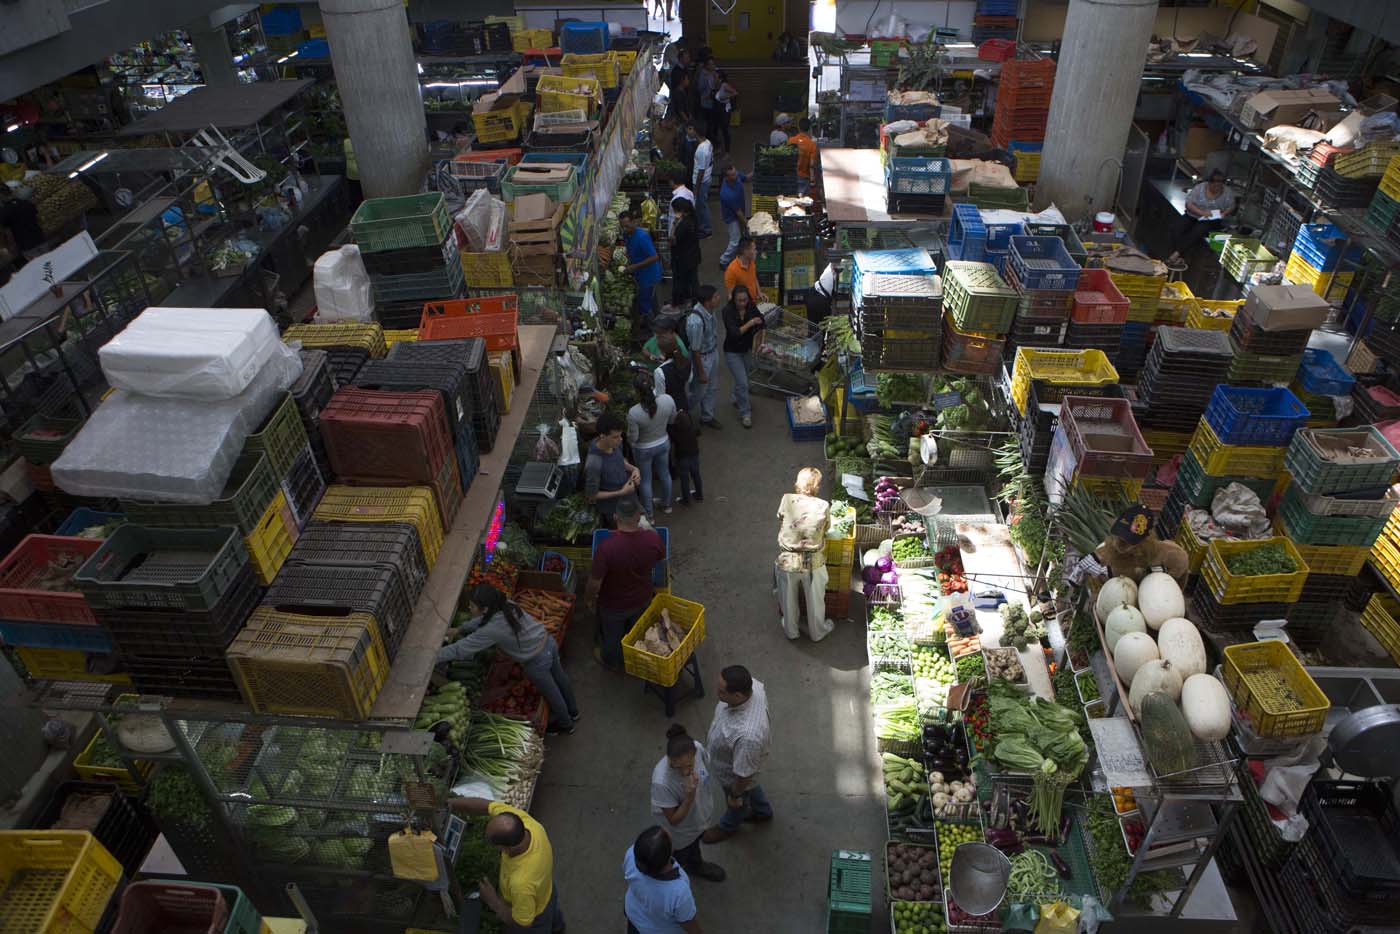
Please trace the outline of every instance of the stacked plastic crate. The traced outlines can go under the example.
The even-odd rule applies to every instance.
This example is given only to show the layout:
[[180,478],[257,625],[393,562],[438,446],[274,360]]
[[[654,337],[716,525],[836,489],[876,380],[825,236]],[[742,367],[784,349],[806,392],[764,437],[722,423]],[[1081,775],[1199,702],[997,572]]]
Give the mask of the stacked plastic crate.
[[1046,487],[1054,502],[1056,495],[1080,486],[1099,496],[1137,500],[1145,479],[1152,471],[1153,452],[1141,436],[1128,399],[1084,397],[1069,395],[1062,399],[1046,476]]
[[997,272],[992,264],[950,259],[944,265],[944,332],[942,367],[946,371],[966,375],[994,374],[1000,370],[1003,347],[1016,316],[1019,298],[1017,293]]
[[1275,529],[1292,540],[1310,570],[1301,597],[1288,615],[1290,639],[1314,645],[1344,609],[1344,600],[1352,591],[1365,562],[1370,558],[1385,575],[1395,555],[1393,541],[1380,542],[1397,500],[1389,488],[1400,459],[1400,455],[1373,426],[1350,429],[1301,429],[1292,437],[1283,463],[1292,481],[1282,494],[1275,520]]
[[455,340],[433,340],[401,345],[392,350],[386,363],[393,364],[410,373],[417,364],[436,372],[438,367],[447,367],[464,389],[457,411],[448,415],[454,430],[454,445],[458,453],[459,467],[463,472],[464,486],[468,487],[476,472],[478,451],[490,452],[494,446],[504,405],[501,380],[492,373],[484,338],[469,337]]
[[[800,190],[800,181],[797,172],[799,154],[796,146],[791,143],[776,147],[757,142],[754,148],[754,175],[750,178],[752,214],[767,213],[776,223],[780,217],[778,198],[785,196],[796,196]],[[760,266],[759,271],[761,288],[778,290],[781,286],[782,263],[780,257],[780,244],[774,235],[772,242],[760,242],[759,247]]]
[[1023,460],[1032,471],[1043,470],[1046,466],[1054,431],[1058,421],[1059,403],[1067,395],[1094,397],[1118,395],[1118,374],[1104,353],[1098,350],[1050,350],[1022,347],[1017,349],[1011,375],[1011,396],[1014,408],[1013,419],[1016,423]]
[[[1260,540],[1213,539],[1207,543],[1195,537],[1190,522],[1183,522],[1178,539],[1202,572],[1188,589],[1189,616],[1205,629],[1218,635],[1251,631],[1260,620],[1285,619],[1299,598],[1309,570],[1293,541],[1283,536]],[[1298,430],[1306,427],[1307,410],[1287,389],[1253,389],[1218,386],[1192,441],[1191,452],[1204,470],[1230,474],[1283,474],[1283,454]],[[1246,575],[1230,569],[1237,556],[1263,546],[1285,557],[1292,569],[1275,574]]]
[[853,272],[851,289],[855,329],[862,346],[862,362],[865,370],[911,370],[926,372],[937,367],[942,337],[943,287],[933,260],[924,249],[913,248],[881,251],[856,251],[852,257]]
[[1336,152],[1331,161],[1318,171],[1312,187],[1322,201],[1335,208],[1367,208],[1372,200],[1391,159],[1397,154],[1396,144],[1389,140],[1377,140],[1356,150]]
[[1333,224],[1306,224],[1300,226],[1285,267],[1284,282],[1307,285],[1320,295],[1332,301],[1343,299],[1353,280],[1362,255],[1360,246],[1346,246],[1350,238]]
[[1306,348],[1304,352],[1302,361],[1289,387],[1310,411],[1310,427],[1321,428],[1336,426],[1342,417],[1338,402],[1343,398],[1350,399],[1356,378],[1348,373],[1331,353],[1321,348]]
[[[1137,396],[1138,420],[1143,429],[1154,434],[1154,440],[1158,440],[1158,433],[1180,435],[1182,441],[1188,441],[1209,404],[1217,384],[1225,382],[1232,355],[1227,337],[1223,332],[1169,327],[1158,328],[1157,335],[1138,380]],[[1170,439],[1161,438],[1168,443],[1157,447],[1172,447]]]
[[[1109,272],[1102,269],[1089,269],[1080,273],[1073,293],[1073,300],[1065,345],[1077,349],[1098,348],[1116,359],[1123,341],[1122,333],[1130,303],[1116,287]],[[1120,376],[1128,378],[1129,373],[1118,365]],[[1136,368],[1130,371],[1135,376]]]
[[1015,40],[1019,21],[1019,0],[978,0],[973,21],[972,41],[978,44],[991,39]]
[[759,286],[775,298],[777,304],[781,304],[783,268],[784,264],[781,233],[754,236],[756,251],[756,275]]
[[924,156],[904,157],[891,155],[886,161],[885,167],[888,210],[892,213],[904,213],[942,215],[952,179],[951,164],[946,158]]
[[1162,289],[1167,285],[1167,270],[1165,264],[1152,259],[1152,272],[1147,272],[1135,262],[1132,269],[1118,267],[1111,256],[1105,262],[1105,267],[1109,270],[1114,284],[1130,304],[1125,324],[1124,340],[1134,340],[1141,335],[1145,346],[1150,346],[1150,329],[1158,317]]
[[1305,285],[1259,286],[1232,319],[1229,338],[1234,357],[1229,372],[1229,383],[1267,385],[1292,382],[1304,360],[1303,355],[1313,330],[1325,323],[1329,310],[1328,303]]
[[818,219],[815,215],[786,215],[779,219],[782,248],[782,303],[790,313],[805,317],[806,313],[805,305],[820,271],[816,268]]
[[1050,58],[1038,58],[1030,60],[1014,59],[1002,63],[991,133],[992,144],[1008,149],[1012,142],[1039,142],[1044,140],[1049,108],[1054,85],[1055,63]]
[[1400,228],[1396,228],[1396,221],[1400,216],[1400,156],[1393,156],[1388,162],[1375,193],[1367,209],[1366,221],[1374,230],[1394,243],[1400,242]]
[[440,191],[402,197],[369,199],[363,202],[352,217],[350,227],[369,275],[376,303],[452,297],[460,295],[464,284],[463,271],[444,198]]

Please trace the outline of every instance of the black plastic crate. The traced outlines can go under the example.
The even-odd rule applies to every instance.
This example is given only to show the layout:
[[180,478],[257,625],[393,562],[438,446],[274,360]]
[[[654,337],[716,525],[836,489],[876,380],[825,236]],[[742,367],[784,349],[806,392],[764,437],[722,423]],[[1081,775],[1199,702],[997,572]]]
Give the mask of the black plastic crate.
[[[55,788],[33,826],[37,829],[89,830],[94,836],[122,866],[126,876],[135,876],[159,833],[153,820],[141,802],[124,794],[116,784],[107,782],[66,781]],[[73,814],[60,825],[65,806],[84,796],[109,799],[103,808],[100,802]]]
[[475,438],[475,429],[469,425],[465,425],[461,434],[454,438],[454,451],[457,459],[460,478],[463,491],[469,490],[472,483],[480,468],[480,454]]
[[409,523],[347,523],[323,521],[312,521],[307,525],[286,561],[286,565],[388,566],[398,571],[410,602],[416,604],[426,582],[427,574],[416,527]]
[[300,353],[303,369],[301,374],[290,390],[309,436],[318,432],[320,414],[335,392],[335,386],[331,374],[328,353],[321,349],[302,349]]
[[206,656],[163,657],[123,656],[123,667],[140,693],[225,701],[241,701],[242,697],[223,655]]
[[443,398],[448,430],[455,439],[462,423],[475,420],[476,408],[471,392],[471,380],[464,365],[450,362],[431,363],[400,358],[367,361],[353,380],[355,386],[366,389],[402,392],[436,390]]
[[887,199],[887,210],[892,214],[942,215],[945,209],[946,201],[946,194],[932,195],[897,194],[890,193]]
[[1216,600],[1204,578],[1197,576],[1188,588],[1187,599],[1189,612],[1188,617],[1199,622],[1202,628],[1218,633],[1250,631],[1262,620],[1286,619],[1294,604],[1273,602],[1223,605]]
[[[780,232],[783,238],[785,249],[790,250],[812,249],[819,231],[818,218],[813,215],[783,215],[779,220]],[[812,245],[799,244],[788,239],[789,237],[798,238],[809,238],[813,240]]]
[[465,368],[470,377],[468,388],[474,411],[493,399],[499,408],[504,400],[500,398],[500,385],[491,373],[484,339],[477,337],[460,339],[405,342],[396,343],[390,350],[388,360],[407,360],[427,362],[460,362]]
[[1393,785],[1389,782],[1313,782],[1304,794],[1303,808],[1310,825],[1310,834],[1317,842],[1335,878],[1348,897],[1365,902],[1400,903],[1400,820],[1392,799]]
[[494,447],[499,430],[501,419],[499,409],[493,405],[474,414],[471,425],[478,450],[482,452],[490,452]]
[[227,647],[262,598],[263,590],[251,565],[245,565],[234,585],[212,610],[202,612],[127,608],[93,610],[100,624],[110,633],[116,653],[124,659],[128,656],[160,657],[191,655],[195,656],[218,655]]
[[397,571],[389,565],[297,564],[284,566],[265,596],[262,605],[286,612],[314,616],[336,617],[351,612],[365,612],[374,616],[385,642],[385,650],[392,661],[411,623],[413,604]]
[[406,248],[361,254],[366,271],[372,275],[397,275],[430,273],[442,271],[446,262],[445,253],[455,254],[455,242],[449,246],[445,242],[434,246]]
[[385,330],[398,330],[417,329],[420,325],[424,302],[420,301],[375,302],[375,318]]
[[291,469],[280,483],[293,518],[299,529],[306,525],[325,491],[328,471],[315,456],[315,445],[320,442],[318,435],[296,459]]
[[1354,602],[1358,594],[1364,594],[1360,601],[1363,608],[1372,591],[1367,587],[1364,581],[1355,576],[1309,573],[1298,601],[1315,603],[1333,601]]
[[[336,388],[351,384],[359,370],[369,358],[369,351],[362,348],[336,347],[330,347],[326,349],[328,361]],[[417,327],[417,320],[413,325]]]
[[1266,330],[1255,325],[1245,308],[1241,308],[1233,317],[1228,334],[1238,348],[1250,353],[1274,356],[1289,356],[1303,353],[1312,333],[1312,329],[1276,330]]
[[751,178],[752,192],[757,195],[797,195],[800,191],[802,178],[794,174],[792,175],[755,175]]

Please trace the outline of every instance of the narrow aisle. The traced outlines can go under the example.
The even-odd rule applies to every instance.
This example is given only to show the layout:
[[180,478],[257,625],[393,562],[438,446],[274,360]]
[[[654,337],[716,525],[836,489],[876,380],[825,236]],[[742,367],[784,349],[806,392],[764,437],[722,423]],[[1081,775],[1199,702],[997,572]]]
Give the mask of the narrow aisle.
[[[823,466],[821,445],[790,442],[781,400],[755,394],[753,430],[743,430],[728,399],[730,378],[723,374],[717,409],[723,431],[705,430],[700,442],[706,500],[663,518],[671,530],[673,592],[705,605],[707,637],[698,652],[707,696],[681,702],[676,717],[697,739],[705,737],[717,701],[714,688],[722,666],[743,663],[767,688],[773,727],[772,751],[761,781],[777,813],[772,824],[746,825],[734,839],[704,849],[706,858],[724,867],[729,878],[721,883],[693,881],[704,929],[742,934],[811,934],[825,930],[829,859],[833,848],[867,849],[879,855],[886,838],[878,756],[871,733],[863,624],[846,622],[822,643],[788,642],[779,625],[771,583],[777,531],[776,508],[802,466]],[[668,721],[658,698],[644,695],[639,680],[605,672],[591,657],[592,621],[574,626],[564,655],[584,716],[574,736],[551,737],[533,811],[548,830],[556,848],[556,878],[571,931],[594,934],[623,930],[621,864],[623,853],[642,829],[656,822],[649,805],[650,773],[663,752]],[[720,236],[706,241],[702,281],[716,283]],[[750,133],[736,133],[736,151],[751,153]]]

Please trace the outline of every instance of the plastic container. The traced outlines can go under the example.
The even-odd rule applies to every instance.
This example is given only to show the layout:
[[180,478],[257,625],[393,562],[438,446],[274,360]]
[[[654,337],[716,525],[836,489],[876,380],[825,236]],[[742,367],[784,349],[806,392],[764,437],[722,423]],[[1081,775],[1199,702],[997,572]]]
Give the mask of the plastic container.
[[1038,400],[1042,403],[1059,401],[1065,395],[1095,395],[1099,392],[1106,393],[1118,382],[1118,375],[1105,353],[1095,349],[1070,351],[1048,350],[1020,347],[1016,352],[1012,377],[1012,396],[1018,412],[1024,417],[1033,382]]
[[1299,487],[1290,484],[1279,504],[1278,517],[1284,522],[1288,536],[1298,543],[1313,545],[1345,545],[1370,547],[1389,521],[1389,515],[1375,516],[1326,516],[1311,513],[1302,501]]
[[241,570],[249,560],[237,528],[227,527],[206,530],[156,529],[128,524],[116,530],[73,576],[93,610],[122,607],[168,608],[204,611],[217,606],[219,599],[233,587]]
[[487,351],[513,350],[517,347],[518,303],[514,294],[425,303],[420,324],[419,344],[442,339],[484,338]]
[[1125,399],[1066,396],[1060,402],[1060,419],[1081,475],[1087,476],[1143,479],[1152,472],[1152,451],[1142,437],[1132,413],[1131,404]]
[[339,478],[371,483],[416,482],[430,483],[435,480],[444,460],[454,456],[442,396],[437,391],[381,392],[346,387],[340,389],[322,414],[321,433],[334,474]]
[[416,528],[425,566],[429,572],[435,564],[443,539],[443,529],[431,489],[425,486],[395,487],[358,487],[330,485],[312,516],[317,520],[347,523],[410,523]]
[[96,764],[99,751],[108,744],[104,735],[99,730],[74,760],[74,772],[84,781],[98,783],[112,783],[120,790],[132,796],[139,796],[145,783],[154,770],[155,764],[145,760],[133,760],[132,765],[135,775],[125,767],[120,765],[112,766]]
[[1205,419],[1221,443],[1229,445],[1287,445],[1295,431],[1306,426],[1309,414],[1305,406],[1287,389],[1253,389],[1220,385],[1216,387],[1205,413]]
[[388,353],[382,325],[378,321],[366,323],[305,324],[291,326],[283,332],[283,342],[288,343],[299,342],[303,348],[351,348],[364,351],[368,356],[383,357]]
[[944,369],[956,373],[970,375],[990,375],[1000,370],[1004,340],[1000,334],[984,332],[963,332],[956,327],[949,312],[945,312],[942,364]]
[[1226,646],[1223,652],[1222,677],[1235,705],[1262,738],[1279,738],[1312,735],[1322,729],[1330,704],[1326,696],[1304,669],[1285,642],[1267,641]]
[[405,588],[404,577],[393,564],[379,564],[368,566],[298,563],[287,566],[268,590],[262,605],[283,612],[312,616],[328,613],[359,612],[373,616],[379,628],[389,660],[394,660],[411,621],[414,604],[410,594]]
[[[1370,554],[1370,546],[1336,545],[1319,545],[1303,543],[1295,540],[1293,545],[1309,568],[1309,577],[1317,575],[1355,575],[1360,573]],[[1275,534],[1288,536],[1287,525],[1277,517],[1273,524]]]
[[595,54],[605,52],[610,45],[610,31],[608,23],[604,21],[592,22],[565,22],[558,25],[559,47],[563,53],[586,54]]
[[291,549],[299,530],[299,526],[289,507],[285,493],[279,489],[255,527],[243,539],[252,566],[262,584],[271,583]]
[[135,524],[173,528],[205,528],[233,525],[246,535],[252,534],[280,490],[278,477],[274,474],[269,458],[261,451],[246,451],[237,461],[220,497],[206,506],[123,500],[121,505],[129,521]]
[[1186,324],[1189,328],[1226,331],[1230,330],[1234,316],[1243,305],[1245,300],[1211,300],[1196,298],[1193,306],[1188,313]]
[[[326,488],[326,483],[315,449],[308,445],[298,457],[292,469],[282,482],[282,490],[293,520],[297,528],[305,526]],[[318,442],[318,448],[323,452],[320,457],[324,458],[324,453]]]
[[[97,620],[76,581],[76,572],[103,544],[102,540],[43,535],[28,535],[0,564],[0,616],[7,620],[49,622],[79,625],[97,625]],[[37,586],[42,582],[55,584],[55,566],[67,568],[69,573],[63,590]]]
[[349,224],[353,237],[363,253],[428,246],[439,247],[451,231],[451,223],[443,196],[439,191],[389,198],[366,199],[354,213]]
[[984,257],[987,237],[987,229],[982,220],[980,212],[975,205],[961,203],[954,205],[948,236],[949,255],[967,261],[982,261]]
[[308,443],[308,437],[292,394],[287,392],[279,404],[257,430],[248,436],[244,449],[245,453],[260,452],[266,454],[273,472],[279,478],[286,476],[295,464],[297,458]]
[[1070,255],[1063,242],[1057,237],[1011,236],[1009,243],[1010,252],[1009,260],[1023,286],[1029,289],[1053,289],[1074,290],[1082,270]]
[[1237,476],[1266,479],[1275,479],[1283,473],[1286,450],[1283,446],[1243,445],[1226,445],[1222,444],[1207,420],[1202,417],[1188,448],[1206,474],[1213,476]]
[[[1216,600],[1223,605],[1269,602],[1296,603],[1310,570],[1292,541],[1284,537],[1254,540],[1211,540],[1202,567],[1202,577]],[[1227,563],[1231,557],[1267,545],[1279,545],[1295,563],[1295,571],[1287,573],[1256,575],[1236,575],[1229,570]]]
[[1390,595],[1377,593],[1372,595],[1360,617],[1360,622],[1390,654],[1393,660],[1400,665],[1400,605]]
[[1075,286],[1071,321],[1086,324],[1123,324],[1127,319],[1129,301],[1114,284],[1111,275],[1105,269],[1088,269],[1082,271]]
[[988,263],[951,260],[945,263],[943,280],[944,308],[953,322],[964,332],[978,332],[1002,335],[1009,331],[1015,318],[1018,302],[1017,294]]
[[[1284,462],[1295,483],[1302,491],[1320,495],[1334,494],[1385,487],[1389,485],[1400,462],[1400,455],[1374,426],[1364,426],[1350,429],[1302,429],[1296,433],[1288,447]],[[1329,451],[1348,456],[1348,462],[1340,462],[1323,457]]]
[[122,878],[122,865],[87,831],[0,831],[0,918],[8,930],[37,934],[84,934],[97,929]]
[[146,934],[153,931],[170,932],[174,934],[222,934],[228,919],[228,907],[221,892],[213,887],[158,881],[141,881],[128,884],[121,897],[121,906],[113,934]]
[[125,795],[110,782],[65,781],[55,787],[34,825],[36,829],[50,829],[60,818],[67,803],[84,798],[106,799],[106,804],[95,819],[87,821],[95,838],[121,866],[128,877],[134,877],[138,872],[159,832],[143,805]]
[[[670,594],[657,594],[633,627],[622,640],[625,669],[627,673],[664,687],[670,687],[675,684],[683,667],[705,636],[704,607],[700,604],[678,598]],[[681,643],[670,655],[661,656],[650,653],[641,647],[641,640],[649,627],[660,620],[663,609],[672,623],[686,631]]]
[[110,633],[114,647],[123,658],[134,657],[149,659],[218,658],[259,602],[262,590],[251,568],[246,566],[229,592],[209,611],[182,611],[151,609],[105,609],[99,612],[100,623]]

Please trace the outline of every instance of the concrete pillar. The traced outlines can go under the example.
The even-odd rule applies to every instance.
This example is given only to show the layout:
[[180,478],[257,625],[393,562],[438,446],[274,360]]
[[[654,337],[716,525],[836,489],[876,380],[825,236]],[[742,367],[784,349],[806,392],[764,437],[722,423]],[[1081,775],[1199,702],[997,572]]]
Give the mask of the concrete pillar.
[[1035,199],[1038,207],[1054,202],[1070,220],[1081,218],[1089,211],[1112,210],[1150,37],[1158,7],[1158,0],[1070,0],[1057,70]]
[[205,27],[201,29],[190,28],[189,32],[199,63],[205,84],[211,87],[227,87],[238,83],[237,71],[233,63],[231,47],[227,31],[222,27]]
[[409,26],[402,0],[319,0],[333,65],[365,197],[386,197],[417,193],[428,166],[426,124]]

